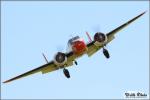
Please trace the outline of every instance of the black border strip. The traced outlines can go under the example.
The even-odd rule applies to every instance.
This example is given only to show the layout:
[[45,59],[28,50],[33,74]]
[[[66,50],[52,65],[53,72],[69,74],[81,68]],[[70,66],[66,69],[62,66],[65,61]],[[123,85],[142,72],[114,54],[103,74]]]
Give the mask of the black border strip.
[[3,1],[13,1],[11,2],[16,1],[38,1],[42,2],[47,1],[63,1],[63,2],[67,1],[71,2],[72,1],[79,1],[77,2],[82,1],[91,1],[89,2],[98,1],[107,1],[105,2],[110,1],[124,1],[122,2],[127,1],[142,1],[140,2],[146,1],[150,1],[150,0],[0,0]]

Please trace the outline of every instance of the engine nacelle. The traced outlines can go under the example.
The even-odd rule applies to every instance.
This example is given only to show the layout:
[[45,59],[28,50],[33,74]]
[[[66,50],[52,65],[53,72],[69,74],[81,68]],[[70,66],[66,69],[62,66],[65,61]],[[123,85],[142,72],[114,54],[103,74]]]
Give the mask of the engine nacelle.
[[62,65],[66,64],[67,60],[67,58],[65,54],[61,52],[58,52],[54,57],[54,63],[58,66],[64,66]]
[[107,40],[107,36],[105,34],[98,32],[97,33],[96,32],[94,36],[94,40],[96,44],[96,45],[101,46],[106,44],[108,39]]

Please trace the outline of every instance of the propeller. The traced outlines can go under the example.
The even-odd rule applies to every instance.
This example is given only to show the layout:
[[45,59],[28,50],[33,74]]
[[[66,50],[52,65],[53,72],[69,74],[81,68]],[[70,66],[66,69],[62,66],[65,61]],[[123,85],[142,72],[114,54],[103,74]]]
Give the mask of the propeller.
[[93,29],[94,33],[99,32],[101,32],[101,28],[99,24],[98,24],[94,26],[93,25],[92,31]]
[[64,47],[62,45],[58,45],[57,48],[58,53],[59,52],[63,52],[64,51]]

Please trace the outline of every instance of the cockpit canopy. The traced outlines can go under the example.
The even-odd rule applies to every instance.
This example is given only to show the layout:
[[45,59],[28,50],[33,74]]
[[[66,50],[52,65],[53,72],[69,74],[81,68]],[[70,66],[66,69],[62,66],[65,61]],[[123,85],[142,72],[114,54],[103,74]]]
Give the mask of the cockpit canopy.
[[68,45],[72,45],[73,41],[74,41],[80,38],[79,36],[76,36],[72,38],[68,41]]

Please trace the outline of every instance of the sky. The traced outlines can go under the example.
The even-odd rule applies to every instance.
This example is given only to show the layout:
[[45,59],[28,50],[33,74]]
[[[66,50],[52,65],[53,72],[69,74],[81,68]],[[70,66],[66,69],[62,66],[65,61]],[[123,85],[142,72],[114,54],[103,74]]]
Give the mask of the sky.
[[149,95],[149,8],[148,1],[77,1],[21,1],[23,2],[15,1],[2,1],[1,8],[1,81],[4,81],[18,75],[43,65],[46,62],[42,56],[42,52],[44,52],[49,61],[53,60],[55,54],[59,51],[65,52],[67,46],[67,42],[70,37],[78,35],[88,42],[88,39],[85,33],[87,30],[92,38],[97,31],[107,33],[146,10],[147,13],[127,27],[122,30],[115,35],[115,39],[106,46],[110,54],[110,59],[105,58],[101,49],[91,57],[85,55],[78,59],[77,58],[78,66],[73,65],[67,69],[70,71],[71,79],[66,79],[61,69],[57,71],[43,75],[39,73],[5,84],[1,83],[1,98],[4,99],[120,99],[124,98],[126,91],[141,91]]

